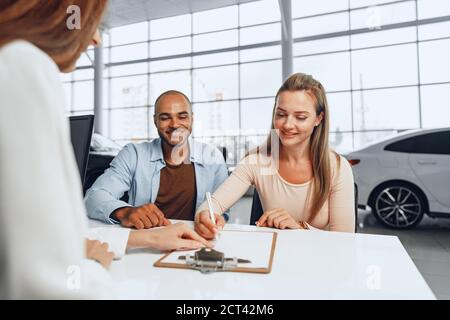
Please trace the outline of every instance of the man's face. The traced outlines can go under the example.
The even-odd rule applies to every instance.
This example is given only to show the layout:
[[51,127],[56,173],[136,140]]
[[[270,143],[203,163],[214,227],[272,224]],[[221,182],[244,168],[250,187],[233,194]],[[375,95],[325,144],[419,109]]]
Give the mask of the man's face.
[[191,107],[184,97],[178,94],[169,94],[161,98],[154,116],[154,122],[161,140],[162,138],[168,145],[175,146],[185,143],[192,131],[193,114],[191,108]]

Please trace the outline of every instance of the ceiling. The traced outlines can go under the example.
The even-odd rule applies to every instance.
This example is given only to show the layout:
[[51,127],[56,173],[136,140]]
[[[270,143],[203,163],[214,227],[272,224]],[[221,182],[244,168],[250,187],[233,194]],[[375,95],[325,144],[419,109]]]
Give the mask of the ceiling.
[[196,12],[243,3],[256,1],[258,0],[109,0],[109,6],[103,23],[103,27],[110,28],[150,20]]

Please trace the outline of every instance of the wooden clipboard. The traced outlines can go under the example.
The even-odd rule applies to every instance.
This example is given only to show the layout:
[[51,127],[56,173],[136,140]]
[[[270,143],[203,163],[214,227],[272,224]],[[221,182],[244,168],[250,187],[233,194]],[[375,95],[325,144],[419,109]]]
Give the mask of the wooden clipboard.
[[[234,235],[235,236],[242,239],[237,240],[239,248],[234,248],[235,251],[241,252],[239,258],[248,259],[252,260],[251,255],[255,256],[262,255],[261,260],[267,260],[264,266],[260,262],[255,265],[247,266],[243,264],[238,265],[236,268],[227,271],[232,272],[255,273],[259,273],[266,274],[271,272],[275,250],[277,237],[277,233],[268,231],[238,231],[224,230],[220,232],[222,238],[218,240],[217,250],[224,252],[225,256],[229,258],[229,253],[234,251],[233,249],[229,250],[225,247],[220,245],[225,235],[228,239],[227,245],[230,247],[232,240],[230,241]],[[193,269],[182,260],[176,260],[178,256],[193,252],[195,251],[173,251],[166,254],[154,263],[155,267],[184,269]],[[264,237],[266,242],[265,247],[261,250],[268,250],[261,253],[256,252],[245,254],[245,249],[239,241],[246,237],[247,237],[250,242],[254,237],[254,241],[262,240],[260,238]],[[259,245],[256,243],[250,243],[248,246],[248,250],[254,250]],[[256,250],[261,249],[259,246]],[[243,236],[244,232],[247,236]]]

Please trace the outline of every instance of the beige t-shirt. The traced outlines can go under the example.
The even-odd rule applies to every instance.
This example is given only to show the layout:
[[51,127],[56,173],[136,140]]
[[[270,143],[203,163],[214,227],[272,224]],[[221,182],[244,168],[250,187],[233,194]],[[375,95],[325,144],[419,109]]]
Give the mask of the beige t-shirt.
[[[231,175],[216,191],[212,197],[215,210],[221,214],[229,208],[245,194],[250,185],[254,185],[259,194],[264,211],[280,208],[284,209],[297,221],[304,221],[313,227],[324,230],[348,232],[354,232],[355,223],[354,194],[354,186],[352,170],[348,162],[341,155],[339,165],[335,155],[331,153],[332,177],[331,191],[327,201],[315,216],[311,219],[311,201],[307,201],[308,197],[308,191],[312,186],[311,180],[302,184],[293,184],[288,182],[281,177],[274,162],[267,155],[257,154],[251,154],[242,160]],[[196,212],[207,210],[207,204],[203,203]]]

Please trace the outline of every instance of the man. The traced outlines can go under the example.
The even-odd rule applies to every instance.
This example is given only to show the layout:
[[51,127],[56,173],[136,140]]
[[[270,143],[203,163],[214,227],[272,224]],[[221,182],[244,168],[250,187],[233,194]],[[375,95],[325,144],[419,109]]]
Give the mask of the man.
[[[110,167],[97,180],[86,193],[85,202],[89,217],[111,223],[120,223],[124,226],[140,229],[166,225],[170,224],[169,219],[194,220],[195,211],[205,199],[205,193],[214,191],[228,176],[223,156],[217,149],[202,143],[195,142],[189,137],[192,131],[193,115],[191,103],[183,93],[174,90],[170,90],[160,95],[155,102],[154,122],[158,132],[159,138],[149,142],[126,145],[111,163]],[[126,191],[129,196],[129,203],[120,200]]]

